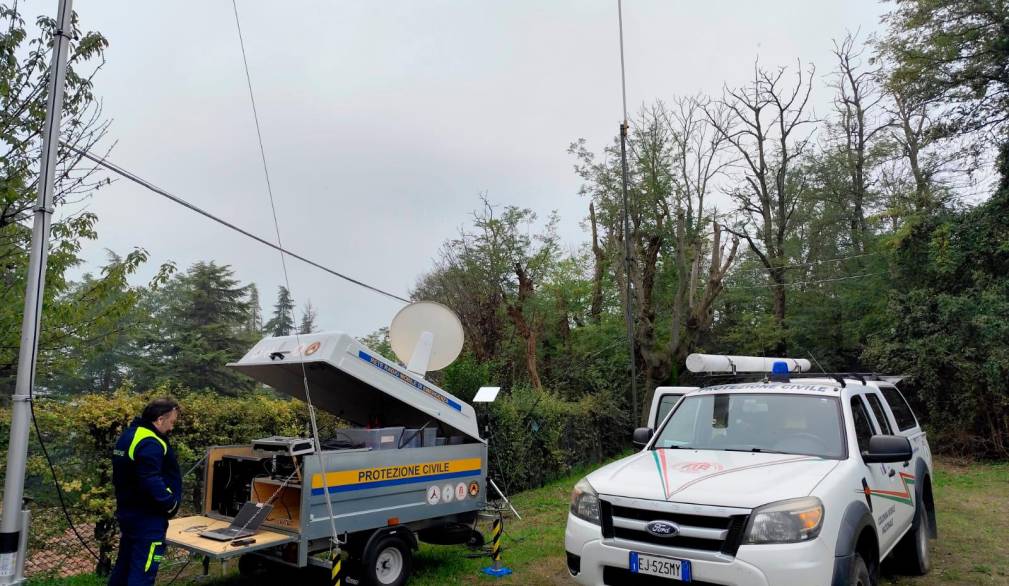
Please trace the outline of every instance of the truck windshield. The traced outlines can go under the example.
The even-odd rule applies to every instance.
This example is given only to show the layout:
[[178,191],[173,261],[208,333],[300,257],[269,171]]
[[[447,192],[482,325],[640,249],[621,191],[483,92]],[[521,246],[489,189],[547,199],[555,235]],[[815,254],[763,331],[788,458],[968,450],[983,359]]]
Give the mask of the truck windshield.
[[667,424],[660,430],[653,449],[677,448],[778,453],[819,456],[825,458],[840,459],[845,457],[839,402],[836,398],[793,394],[705,394],[686,397],[679,404]]

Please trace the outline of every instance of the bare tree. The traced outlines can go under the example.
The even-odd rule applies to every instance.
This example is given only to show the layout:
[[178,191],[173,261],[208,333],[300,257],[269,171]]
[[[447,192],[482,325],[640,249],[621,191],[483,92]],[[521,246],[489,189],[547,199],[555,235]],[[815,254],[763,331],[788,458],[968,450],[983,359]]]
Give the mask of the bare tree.
[[[708,119],[701,98],[677,98],[674,110],[665,113],[665,122],[669,126],[673,142],[674,179],[672,197],[664,201],[667,217],[673,217],[673,260],[678,277],[672,300],[669,338],[662,356],[671,363],[662,367],[663,371],[683,362],[703,332],[711,327],[714,303],[723,288],[723,280],[735,258],[739,242],[737,237],[723,249],[721,227],[713,221],[715,212],[705,207],[705,200],[714,182],[733,161],[726,154],[727,140]],[[709,104],[710,114],[721,123],[727,122],[727,109]],[[709,275],[704,283],[700,283],[700,275],[706,262]],[[649,405],[654,388],[649,386],[644,404]],[[707,230],[713,231],[710,239]]]
[[[741,88],[724,90],[722,99],[704,109],[708,120],[739,156],[740,185],[728,191],[738,205],[739,221],[728,230],[745,241],[764,267],[771,281],[774,320],[781,330],[776,352],[786,352],[786,342],[784,334],[786,311],[786,266],[788,262],[785,243],[795,223],[795,215],[801,188],[792,170],[797,161],[807,153],[811,144],[813,131],[804,129],[815,121],[808,107],[815,69],[810,64],[808,72],[797,66],[794,84],[786,81],[787,67],[768,71],[755,63],[753,80]],[[726,108],[729,114],[728,118],[720,118],[715,106]]]
[[[596,282],[601,281],[599,257],[604,249],[623,301],[626,305],[626,281],[630,279],[634,310],[636,359],[642,364],[646,391],[643,405],[648,403],[656,385],[668,381],[677,365],[696,344],[701,334],[711,326],[713,303],[722,290],[722,281],[735,257],[738,243],[722,243],[722,229],[712,224],[713,211],[705,206],[705,199],[727,164],[727,141],[712,127],[698,98],[677,99],[671,109],[660,102],[643,111],[633,126],[630,138],[630,220],[631,258],[625,270],[620,192],[614,148],[607,149],[608,161],[597,162],[581,141],[570,149],[581,160],[576,169],[586,181],[581,191],[594,199],[590,211],[591,226],[604,232],[604,243],[592,247],[597,259]],[[664,272],[672,276],[672,292],[659,283],[659,278]],[[700,278],[707,267],[708,279]]]
[[834,54],[839,64],[830,87],[836,91],[833,103],[837,119],[830,127],[832,137],[836,141],[833,147],[838,150],[845,169],[847,181],[837,203],[848,212],[851,244],[856,253],[864,253],[867,230],[866,209],[872,205],[870,192],[871,174],[874,163],[872,150],[877,140],[892,124],[890,117],[881,111],[884,96],[879,87],[880,69],[872,60],[867,68],[862,59],[864,48],[859,46],[857,35],[849,32],[840,42],[834,41]]

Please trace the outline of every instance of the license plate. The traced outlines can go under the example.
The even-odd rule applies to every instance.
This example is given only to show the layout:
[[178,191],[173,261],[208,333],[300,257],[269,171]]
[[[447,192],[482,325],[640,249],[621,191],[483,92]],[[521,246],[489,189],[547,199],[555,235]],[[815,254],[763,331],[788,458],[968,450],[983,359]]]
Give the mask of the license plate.
[[660,577],[687,582],[691,582],[691,564],[689,560],[684,560],[630,552],[630,572],[635,573]]

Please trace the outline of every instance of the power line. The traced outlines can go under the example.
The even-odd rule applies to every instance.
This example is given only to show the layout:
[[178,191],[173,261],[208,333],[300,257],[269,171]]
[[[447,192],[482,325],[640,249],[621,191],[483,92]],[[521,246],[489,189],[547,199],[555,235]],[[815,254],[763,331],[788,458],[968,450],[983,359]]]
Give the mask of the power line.
[[794,286],[798,286],[806,284],[818,284],[824,282],[832,282],[840,280],[847,280],[855,278],[864,278],[868,276],[878,276],[882,274],[886,274],[886,272],[868,272],[861,274],[853,274],[846,276],[840,276],[832,278],[824,278],[813,280],[801,280],[793,282],[787,282],[781,285],[773,284],[760,284],[737,286],[726,286],[725,289],[743,289],[766,288],[774,288],[778,286],[790,287]]
[[[840,262],[860,258],[877,256],[881,253],[864,253],[856,255],[811,261],[806,263],[798,263],[781,266],[780,270],[786,270],[805,267],[810,267],[833,262]],[[740,272],[765,272],[771,270],[762,265],[762,266],[742,268],[738,269],[737,274]]]
[[285,249],[281,246],[258,236],[230,222],[210,213],[187,201],[172,194],[110,161],[105,157],[101,157],[61,141],[65,147],[90,160],[100,166],[151,191],[247,237],[272,248],[332,275],[364,288],[407,304],[409,300],[341,273],[303,256]]

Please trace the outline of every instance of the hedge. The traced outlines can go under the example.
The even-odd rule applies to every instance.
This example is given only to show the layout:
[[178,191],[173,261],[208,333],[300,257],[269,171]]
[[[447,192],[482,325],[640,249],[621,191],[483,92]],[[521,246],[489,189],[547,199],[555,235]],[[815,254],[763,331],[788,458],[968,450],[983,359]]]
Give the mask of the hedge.
[[[196,463],[208,446],[246,443],[255,438],[273,435],[309,436],[307,405],[266,392],[233,397],[163,388],[143,394],[125,388],[112,394],[88,394],[67,398],[39,398],[35,404],[38,422],[76,522],[92,533],[101,558],[97,568],[100,574],[108,570],[116,539],[110,456],[114,441],[148,401],[156,396],[175,395],[180,401],[183,412],[171,438],[185,472]],[[550,393],[517,388],[503,395],[493,404],[477,406],[482,433],[490,442],[489,475],[509,494],[539,486],[569,473],[572,468],[601,461],[628,448],[630,419],[614,395],[600,394],[569,403]],[[26,495],[36,500],[36,510],[55,506],[57,501],[50,470],[34,437],[30,452]],[[33,529],[33,549],[42,549],[67,532],[65,524],[57,523]],[[184,506],[194,511],[202,477],[197,471],[186,478],[186,489],[192,497]],[[0,448],[6,450],[10,417],[9,409],[0,410]],[[327,437],[342,423],[322,412],[319,418],[322,437]]]

